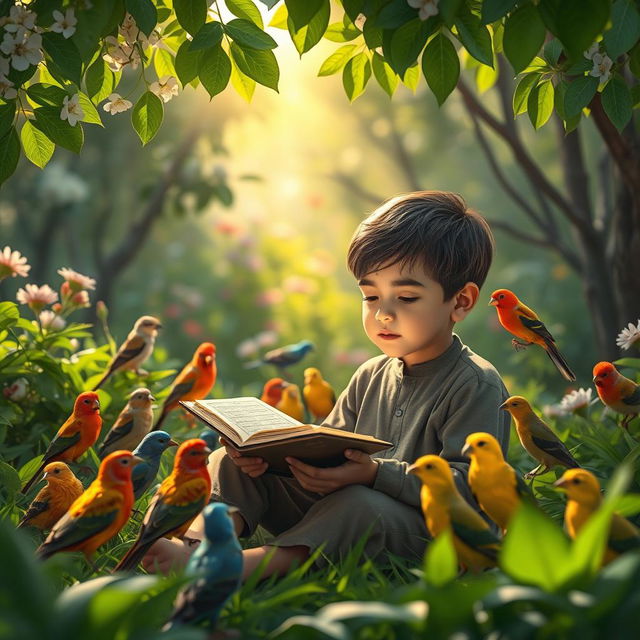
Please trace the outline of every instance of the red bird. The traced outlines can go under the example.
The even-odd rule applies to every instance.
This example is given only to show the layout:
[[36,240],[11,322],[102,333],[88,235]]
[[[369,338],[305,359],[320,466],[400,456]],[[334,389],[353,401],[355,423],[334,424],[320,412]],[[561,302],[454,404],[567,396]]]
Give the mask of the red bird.
[[625,416],[621,424],[626,430],[630,421],[640,413],[640,386],[628,378],[619,373],[612,363],[604,361],[596,364],[593,370],[593,380],[599,397],[606,406]]
[[21,490],[25,495],[34,482],[40,477],[45,466],[53,461],[74,462],[96,442],[102,426],[102,418],[100,414],[100,404],[98,394],[92,391],[79,393],[74,405],[73,413],[60,428],[45,452],[41,465]]
[[282,397],[283,389],[289,384],[281,378],[277,377],[267,381],[264,386],[262,395],[260,400],[274,407],[279,403]]
[[563,376],[570,381],[576,381],[575,375],[558,349],[553,337],[534,311],[522,303],[514,293],[506,289],[500,289],[493,292],[489,304],[496,307],[500,324],[508,331],[523,341],[512,339],[513,346],[517,350],[536,344],[542,347]]
[[216,348],[214,344],[207,342],[200,345],[195,352],[191,361],[182,370],[175,380],[168,396],[165,400],[157,422],[152,430],[158,430],[170,412],[177,407],[180,400],[185,401],[205,398],[215,384],[217,374],[216,359]]

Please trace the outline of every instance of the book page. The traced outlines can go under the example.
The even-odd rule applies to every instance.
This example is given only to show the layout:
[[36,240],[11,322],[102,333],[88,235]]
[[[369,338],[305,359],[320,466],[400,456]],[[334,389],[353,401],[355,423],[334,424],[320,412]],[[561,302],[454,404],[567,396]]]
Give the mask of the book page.
[[239,398],[199,400],[195,401],[196,405],[214,418],[216,422],[221,421],[229,425],[238,435],[242,442],[262,437],[267,439],[277,433],[284,432],[289,433],[304,430],[308,430],[308,426],[294,419],[256,398],[250,397],[241,397]]

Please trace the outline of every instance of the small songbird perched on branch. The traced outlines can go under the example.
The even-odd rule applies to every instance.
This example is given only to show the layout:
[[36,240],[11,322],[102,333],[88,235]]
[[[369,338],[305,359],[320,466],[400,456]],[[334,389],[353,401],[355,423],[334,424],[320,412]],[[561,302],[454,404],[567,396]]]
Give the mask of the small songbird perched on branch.
[[274,407],[276,407],[282,396],[283,389],[289,384],[280,377],[276,377],[269,380],[265,383],[262,394],[260,399],[264,402]]
[[291,417],[300,422],[304,422],[304,406],[301,400],[299,387],[294,384],[289,384],[283,389],[281,401],[276,406],[276,408]]
[[506,289],[500,289],[493,292],[489,304],[496,307],[500,324],[508,331],[517,337],[511,342],[516,350],[522,349],[534,344],[541,346],[563,376],[569,381],[576,381],[575,375],[558,349],[552,336],[533,310],[524,305],[513,292]]
[[93,389],[97,391],[114,372],[128,369],[133,370],[139,375],[146,373],[140,369],[140,365],[152,354],[156,338],[159,330],[162,326],[157,318],[145,315],[139,318],[124,342],[119,348],[104,375]]
[[593,379],[598,395],[603,403],[611,409],[624,415],[621,426],[627,430],[629,422],[640,413],[640,386],[617,371],[614,365],[609,362],[600,362],[593,368]]
[[243,563],[242,549],[236,537],[232,520],[230,516],[232,509],[225,504],[217,502],[206,506],[203,512],[205,538],[192,555],[186,568],[185,575],[194,579],[178,595],[171,618],[163,630],[169,630],[185,624],[198,624],[206,621],[211,628],[215,628],[222,608],[227,600],[239,587],[241,582]]
[[179,446],[179,444],[173,440],[167,432],[163,431],[154,431],[147,434],[133,452],[136,457],[140,458],[141,462],[136,465],[132,473],[132,480],[135,500],[138,500],[154,482],[159,469],[161,458],[164,451],[168,448],[174,446]]
[[303,340],[297,343],[288,345],[269,351],[260,359],[246,364],[245,368],[256,368],[265,364],[273,365],[279,369],[284,369],[289,366],[296,364],[302,360],[308,352],[314,349],[313,343],[308,340]]
[[44,530],[48,530],[66,513],[70,506],[84,491],[83,485],[76,477],[68,466],[63,462],[51,462],[45,466],[42,479],[47,481],[46,486],[40,490],[18,524],[18,528],[30,526]]
[[496,566],[500,540],[491,530],[488,524],[465,500],[460,494],[456,486],[451,469],[447,461],[436,455],[426,455],[419,458],[413,465],[409,466],[408,471],[418,476],[422,482],[421,497],[421,504],[427,528],[432,536],[436,537],[446,530],[450,529],[460,565],[474,572]]
[[65,515],[55,524],[45,541],[35,552],[42,560],[62,551],[82,551],[89,561],[97,548],[115,536],[129,519],[134,501],[131,477],[131,470],[139,460],[129,451],[117,451],[108,455],[101,463],[96,480],[85,491],[69,508]]
[[[576,537],[588,520],[596,513],[602,502],[600,483],[592,473],[583,469],[569,469],[553,485],[565,492],[568,498],[564,516],[566,530],[572,539]],[[612,516],[607,544],[602,564],[608,564],[622,553],[635,549],[640,549],[640,530],[619,514],[615,513]]]
[[169,394],[165,399],[159,416],[153,430],[158,430],[172,410],[179,406],[179,401],[185,401],[205,398],[214,386],[217,377],[216,356],[216,346],[209,342],[203,342],[196,350],[190,362],[183,368],[174,381]]
[[580,466],[566,446],[550,428],[535,414],[528,401],[520,396],[511,396],[499,407],[510,413],[514,420],[519,439],[525,450],[539,463],[538,467],[525,475],[525,477],[532,477],[545,473],[554,466],[561,466],[569,468],[576,468]]
[[40,467],[22,488],[22,493],[26,494],[32,485],[39,477],[46,465],[55,461],[74,462],[95,443],[99,435],[102,424],[102,419],[100,415],[100,403],[97,393],[90,391],[79,394],[74,404],[73,413],[60,428],[46,450]]
[[192,522],[209,501],[211,490],[211,481],[207,468],[207,459],[211,451],[202,439],[190,439],[182,443],[177,451],[172,472],[162,483],[152,499],[135,542],[113,571],[125,571],[134,569],[152,545],[161,537],[182,537]]
[[320,422],[326,418],[332,410],[336,402],[335,394],[330,384],[324,380],[320,371],[316,368],[311,367],[304,370],[304,380],[303,395],[307,408],[315,421]]
[[147,388],[138,388],[130,394],[128,402],[122,410],[98,450],[99,457],[103,458],[114,450],[134,450],[151,429],[153,418],[152,403],[155,399]]
[[505,460],[499,442],[492,434],[481,432],[476,432],[467,437],[462,451],[462,455],[469,457],[471,461],[468,474],[468,482],[472,492],[481,508],[492,520],[498,524],[504,533],[508,526],[509,522],[524,498],[534,503],[534,498],[528,486],[517,472]]

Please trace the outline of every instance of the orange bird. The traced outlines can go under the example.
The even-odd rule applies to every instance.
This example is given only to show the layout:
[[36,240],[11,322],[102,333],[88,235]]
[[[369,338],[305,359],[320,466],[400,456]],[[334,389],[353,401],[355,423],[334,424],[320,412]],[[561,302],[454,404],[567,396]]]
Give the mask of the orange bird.
[[522,303],[514,293],[506,289],[500,289],[493,292],[489,304],[496,307],[500,324],[517,338],[511,341],[516,350],[520,350],[534,344],[541,346],[563,376],[570,381],[576,381],[575,375],[558,349],[553,337],[534,311]]
[[191,361],[184,367],[173,383],[170,393],[165,400],[158,419],[152,430],[158,430],[161,426],[169,413],[178,406],[179,401],[184,401],[202,399],[206,397],[214,385],[217,377],[216,356],[216,348],[214,344],[205,341],[196,350]]
[[34,482],[39,478],[47,464],[56,461],[72,462],[76,460],[95,443],[99,435],[102,424],[102,418],[100,414],[100,403],[97,393],[90,391],[79,394],[74,405],[73,413],[60,428],[45,452],[42,463],[38,469],[21,490],[25,495]]
[[45,530],[49,529],[65,514],[72,503],[83,493],[84,489],[81,483],[66,464],[58,461],[45,466],[43,479],[47,480],[47,485],[39,491],[20,521],[18,527],[30,526]]
[[625,416],[620,425],[627,430],[629,422],[640,412],[640,386],[628,378],[619,373],[612,363],[604,361],[596,364],[593,370],[593,380],[599,397],[606,406]]
[[65,515],[57,522],[44,542],[36,551],[40,558],[45,559],[60,551],[83,551],[88,561],[98,548],[117,534],[129,519],[134,501],[131,473],[132,469],[140,460],[129,451],[117,451],[110,454],[102,461],[96,479],[79,498],[75,500]]
[[274,407],[279,403],[282,397],[283,389],[288,385],[282,378],[276,377],[267,381],[264,386],[262,395],[260,400]]
[[211,480],[206,466],[208,457],[211,452],[204,440],[196,438],[187,440],[181,444],[176,453],[172,472],[161,484],[151,501],[134,544],[113,571],[133,569],[141,560],[152,545],[162,537],[170,538],[183,536],[192,522],[209,501],[211,492]]

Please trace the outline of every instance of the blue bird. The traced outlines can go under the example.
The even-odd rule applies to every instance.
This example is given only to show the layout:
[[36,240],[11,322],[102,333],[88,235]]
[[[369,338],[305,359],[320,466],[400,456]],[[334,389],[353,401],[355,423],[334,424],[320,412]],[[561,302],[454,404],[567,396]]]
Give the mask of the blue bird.
[[275,366],[279,369],[283,369],[291,365],[296,364],[302,360],[308,352],[314,349],[313,343],[308,340],[303,340],[297,343],[288,345],[269,351],[259,360],[250,362],[245,365],[246,368],[256,368],[264,364],[270,364]]
[[169,446],[178,446],[178,443],[171,439],[170,435],[164,431],[154,431],[148,433],[134,451],[134,455],[144,460],[135,466],[132,475],[132,480],[135,500],[137,500],[144,494],[154,481],[158,471],[162,454]]
[[185,624],[197,624],[205,622],[214,629],[221,611],[226,601],[241,585],[243,562],[242,550],[235,533],[230,513],[236,510],[221,502],[208,504],[203,511],[205,523],[205,539],[192,554],[184,574],[194,580],[177,595],[172,616],[163,629],[170,630]]
[[219,437],[217,433],[211,429],[204,429],[197,437],[205,441],[208,447],[213,451],[218,447],[219,441]]

